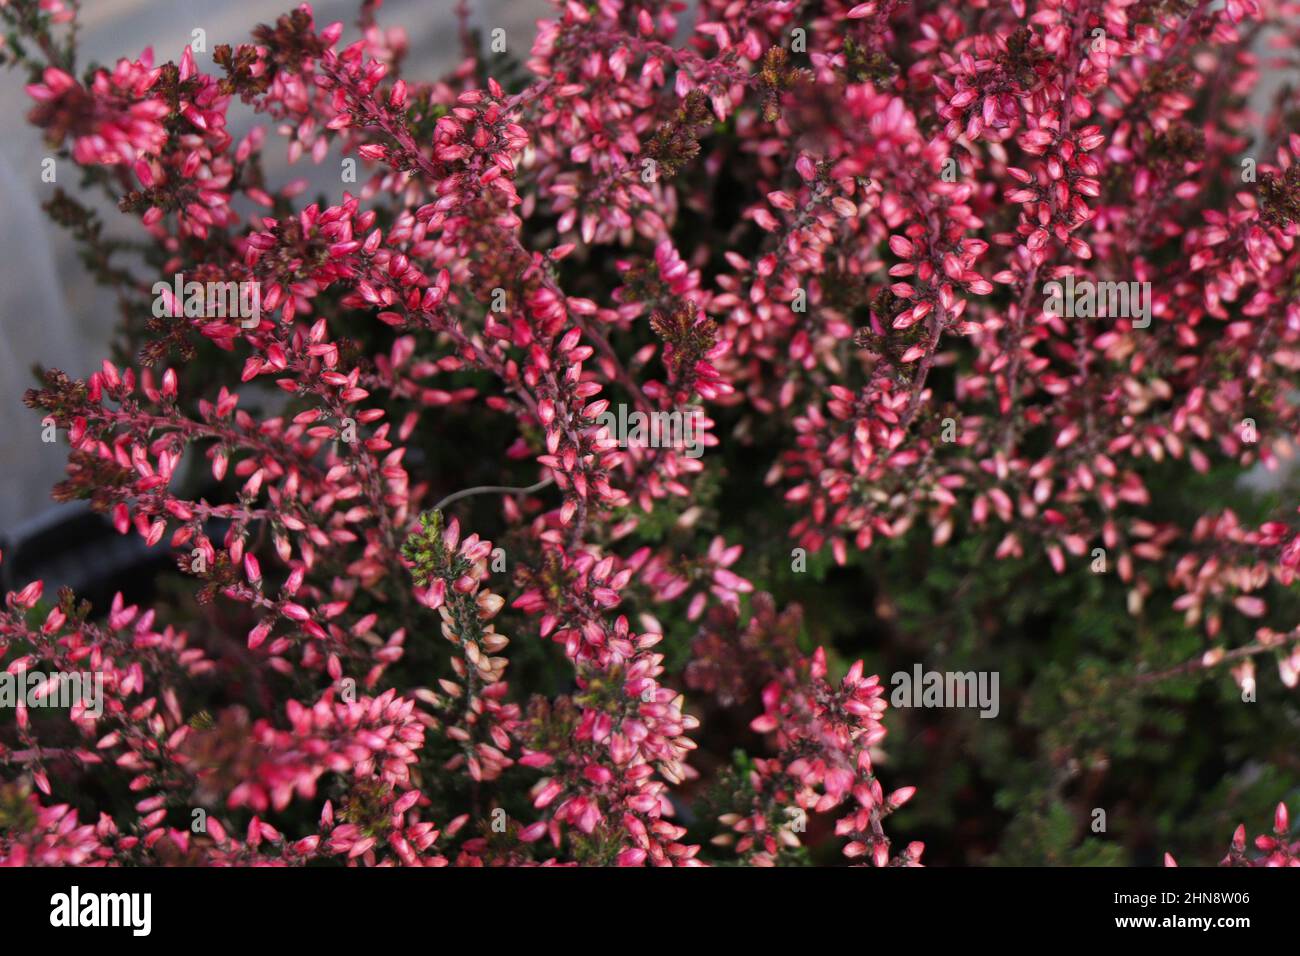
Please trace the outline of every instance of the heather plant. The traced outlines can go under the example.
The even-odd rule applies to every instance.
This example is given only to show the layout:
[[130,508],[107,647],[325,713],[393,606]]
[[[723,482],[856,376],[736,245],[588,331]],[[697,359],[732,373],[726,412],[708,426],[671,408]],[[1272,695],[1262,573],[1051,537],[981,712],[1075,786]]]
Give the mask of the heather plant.
[[[66,442],[67,476],[53,491],[174,557],[174,566],[101,608],[35,581],[5,597],[0,652],[6,671],[101,674],[102,701],[52,708],[39,692],[0,709],[0,862],[15,864],[732,865],[995,863],[1213,862],[1238,819],[1261,820],[1300,786],[1294,746],[1300,676],[1300,528],[1289,470],[1300,414],[1292,380],[1300,364],[1300,101],[1288,80],[1300,64],[1300,3],[1277,0],[1078,0],[561,2],[532,38],[482,36],[457,6],[462,61],[441,80],[409,75],[405,35],[363,1],[354,27],[318,24],[306,3],[238,42],[98,65],[77,63],[75,2],[7,0],[0,57],[28,80],[32,121],[79,186],[49,188],[44,204],[120,307],[115,353],[94,370],[43,370],[25,401]],[[1234,836],[1226,863],[1292,866],[1299,858],[1284,805],[1269,837]],[[261,158],[267,148],[341,172],[333,192],[268,179]],[[626,421],[690,421],[691,440],[627,440]],[[1267,493],[1242,484],[1262,471],[1276,476]]]

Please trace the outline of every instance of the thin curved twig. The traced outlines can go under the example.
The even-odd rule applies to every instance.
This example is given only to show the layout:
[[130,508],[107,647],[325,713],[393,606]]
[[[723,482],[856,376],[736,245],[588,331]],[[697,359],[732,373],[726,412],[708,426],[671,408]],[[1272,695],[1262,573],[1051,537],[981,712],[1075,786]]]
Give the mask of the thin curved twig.
[[554,483],[554,477],[549,476],[534,485],[524,487],[492,486],[477,486],[459,491],[447,496],[435,505],[432,510],[441,510],[447,505],[462,498],[474,495],[489,493],[497,493],[517,495],[534,493],[547,487]]

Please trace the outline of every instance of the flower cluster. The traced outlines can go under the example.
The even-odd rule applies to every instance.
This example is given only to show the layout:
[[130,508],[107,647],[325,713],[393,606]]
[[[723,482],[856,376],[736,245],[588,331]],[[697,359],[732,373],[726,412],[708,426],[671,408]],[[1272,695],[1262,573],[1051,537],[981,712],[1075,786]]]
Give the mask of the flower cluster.
[[[1258,835],[1251,844],[1256,852],[1252,854],[1248,849],[1246,828],[1242,824],[1235,830],[1227,855],[1220,861],[1220,866],[1255,867],[1300,867],[1300,840],[1291,840],[1291,831],[1288,808],[1280,803],[1275,810],[1273,835]],[[1165,853],[1165,863],[1166,867],[1176,867],[1177,863],[1171,854]]]
[[[79,77],[63,4],[8,0],[0,17],[13,34],[0,58],[29,72],[30,118],[58,160],[77,164],[86,188],[111,199],[143,241],[109,240],[89,202],[59,190],[48,206],[122,305],[122,350],[83,378],[50,368],[25,402],[67,439],[67,473],[53,497],[86,502],[119,532],[174,555],[175,575],[97,612],[67,592],[50,604],[39,581],[8,595],[0,620],[0,660],[8,672],[90,670],[103,675],[104,708],[45,713],[23,704],[0,728],[0,863],[470,865],[780,863],[848,858],[881,867],[919,865],[924,847],[886,834],[924,801],[888,764],[885,665],[898,656],[857,640],[867,592],[884,621],[897,616],[888,587],[856,592],[834,609],[800,597],[799,577],[888,576],[876,556],[917,542],[1044,568],[1044,578],[1110,574],[1131,617],[1160,602],[1182,620],[1178,638],[1125,655],[1117,695],[1230,670],[1253,700],[1257,658],[1272,655],[1287,689],[1300,681],[1300,634],[1286,599],[1300,561],[1300,519],[1207,503],[1190,520],[1161,491],[1190,477],[1280,468],[1300,427],[1293,377],[1300,366],[1300,98],[1287,86],[1263,121],[1252,111],[1261,36],[1282,40],[1272,65],[1294,69],[1300,7],[1289,0],[1177,3],[1119,0],[699,2],[687,40],[674,0],[562,1],[518,57],[479,51],[460,5],[464,61],[438,81],[406,74],[404,33],[378,25],[379,2],[362,3],[354,42],[303,4],[241,42],[156,65],[152,50]],[[270,183],[261,166],[273,132],[291,160],[341,168],[339,189],[309,202],[304,181]],[[1108,766],[1085,719],[1034,798],[1054,807],[1082,764]],[[633,443],[607,425],[616,407],[653,421],[692,421],[703,456],[667,439]],[[1269,866],[1296,860],[1281,807],[1276,836],[1256,841]],[[235,111],[252,111],[258,125],[236,140]],[[1241,831],[1229,859],[1248,861]]]

